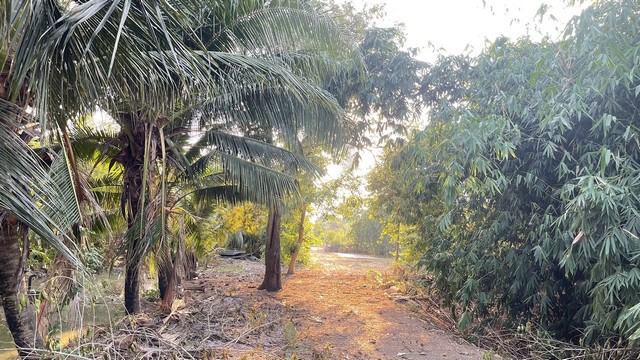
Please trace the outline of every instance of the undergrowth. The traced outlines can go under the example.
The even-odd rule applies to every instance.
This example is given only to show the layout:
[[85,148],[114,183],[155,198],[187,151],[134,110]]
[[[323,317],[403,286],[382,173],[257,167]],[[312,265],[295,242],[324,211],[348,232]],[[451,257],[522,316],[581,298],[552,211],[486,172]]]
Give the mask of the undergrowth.
[[496,313],[492,319],[479,319],[478,325],[462,331],[458,325],[460,320],[456,310],[460,304],[445,305],[440,299],[432,277],[428,272],[400,264],[395,264],[391,271],[385,274],[373,273],[369,276],[374,277],[379,285],[393,295],[408,302],[409,308],[428,320],[444,329],[454,331],[465,339],[485,349],[492,350],[483,354],[483,358],[494,359],[493,352],[505,359],[524,359],[600,360],[634,360],[640,358],[640,350],[636,344],[627,344],[612,338],[603,345],[586,346],[555,339],[539,325],[528,322],[517,325],[503,320],[507,318]]

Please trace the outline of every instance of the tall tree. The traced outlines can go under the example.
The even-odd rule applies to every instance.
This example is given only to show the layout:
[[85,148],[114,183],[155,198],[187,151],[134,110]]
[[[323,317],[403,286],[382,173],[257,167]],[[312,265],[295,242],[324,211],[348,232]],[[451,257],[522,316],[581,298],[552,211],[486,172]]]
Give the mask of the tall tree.
[[[123,160],[126,186],[125,197],[128,205],[127,220],[131,228],[135,222],[142,225],[138,228],[144,231],[145,219],[141,214],[141,209],[145,207],[145,184],[149,161],[154,156],[157,131],[164,124],[157,119],[169,109],[173,109],[177,101],[185,94],[184,89],[199,92],[208,87],[207,81],[210,70],[209,62],[204,57],[183,44],[181,36],[176,34],[179,29],[190,33],[188,24],[174,10],[179,7],[185,14],[194,12],[195,4],[188,2],[151,4],[147,2],[131,3],[91,1],[66,8],[54,27],[49,28],[46,39],[40,46],[44,49],[37,60],[34,73],[59,79],[53,86],[39,89],[60,99],[58,112],[68,112],[69,100],[60,90],[67,88],[72,88],[83,94],[88,94],[88,100],[79,111],[87,112],[97,104],[105,110],[126,109],[114,117],[121,119],[121,128],[128,136],[126,152],[129,156]],[[137,280],[140,249],[138,239],[131,242],[135,251],[128,252],[125,299],[128,310],[134,312],[138,309],[137,296]],[[63,69],[74,76],[62,77],[59,69]],[[64,47],[63,51],[55,51],[60,44]],[[141,232],[130,231],[133,238]],[[46,64],[58,65],[53,67]]]

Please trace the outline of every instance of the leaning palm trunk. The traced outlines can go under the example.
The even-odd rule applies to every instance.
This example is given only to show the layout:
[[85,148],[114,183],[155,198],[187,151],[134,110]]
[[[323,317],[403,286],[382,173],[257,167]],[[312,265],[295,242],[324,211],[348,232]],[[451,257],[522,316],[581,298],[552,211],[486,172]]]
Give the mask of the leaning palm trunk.
[[17,218],[3,211],[0,215],[0,265],[0,294],[7,324],[12,335],[20,356],[24,358],[29,356],[30,350],[37,345],[35,341],[36,337],[34,331],[31,327],[26,310],[26,304],[21,304],[18,298],[18,282],[17,275],[19,272],[21,254],[18,244],[18,222]]
[[281,283],[280,239],[281,229],[281,215],[280,210],[277,205],[272,205],[269,210],[268,223],[267,228],[265,254],[265,274],[263,282],[258,288],[270,291],[278,291],[282,288]]

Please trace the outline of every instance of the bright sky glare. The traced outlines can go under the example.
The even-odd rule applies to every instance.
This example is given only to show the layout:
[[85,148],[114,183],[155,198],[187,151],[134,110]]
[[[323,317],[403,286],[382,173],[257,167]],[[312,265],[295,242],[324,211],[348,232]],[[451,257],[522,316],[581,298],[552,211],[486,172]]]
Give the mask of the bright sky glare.
[[[557,38],[567,21],[580,12],[586,5],[567,7],[564,0],[352,0],[357,9],[365,5],[369,7],[375,4],[385,4],[387,16],[375,25],[382,26],[390,26],[397,23],[404,23],[407,36],[407,46],[421,49],[420,58],[432,62],[437,54],[434,50],[443,50],[449,54],[458,54],[472,50],[476,54],[484,47],[485,40],[491,41],[501,35],[514,39],[528,35],[537,40],[548,34],[552,40]],[[548,16],[544,17],[541,25],[535,15],[542,4],[548,5],[547,14],[554,14],[554,19]]]

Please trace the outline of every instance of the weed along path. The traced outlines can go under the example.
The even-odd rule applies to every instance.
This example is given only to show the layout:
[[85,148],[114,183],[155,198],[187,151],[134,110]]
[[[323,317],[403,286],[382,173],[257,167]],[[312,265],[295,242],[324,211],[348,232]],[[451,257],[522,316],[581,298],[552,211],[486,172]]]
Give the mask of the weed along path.
[[277,296],[290,314],[291,332],[295,332],[296,338],[290,345],[291,351],[299,354],[300,358],[333,359],[482,359],[482,351],[473,345],[464,343],[452,335],[421,319],[385,291],[379,284],[380,274],[390,269],[391,260],[354,255],[319,252],[313,252],[313,263],[287,279],[284,288]]

